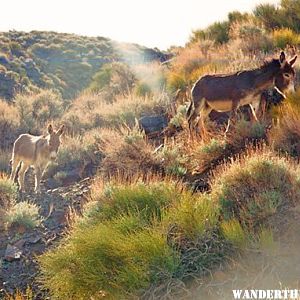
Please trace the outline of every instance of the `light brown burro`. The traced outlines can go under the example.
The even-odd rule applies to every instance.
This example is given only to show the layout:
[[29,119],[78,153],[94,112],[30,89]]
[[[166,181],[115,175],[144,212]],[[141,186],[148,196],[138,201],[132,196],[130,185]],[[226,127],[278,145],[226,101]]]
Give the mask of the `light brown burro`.
[[19,187],[20,191],[25,191],[24,178],[26,172],[30,166],[33,166],[35,170],[35,192],[40,192],[40,181],[43,174],[49,162],[56,159],[58,150],[60,145],[60,137],[64,130],[64,124],[56,131],[54,131],[51,123],[48,127],[48,136],[35,136],[28,134],[23,134],[18,137],[14,143],[11,162],[11,167],[12,167],[10,179],[14,181],[17,174],[17,171],[19,167],[18,177]]
[[229,128],[231,119],[236,115],[237,109],[241,106],[249,104],[253,115],[254,119],[257,120],[256,112],[260,105],[261,95],[263,91],[275,85],[282,94],[287,90],[294,90],[295,76],[295,72],[293,66],[296,60],[297,56],[293,57],[290,61],[286,60],[285,52],[281,52],[279,59],[273,59],[264,63],[262,66],[256,69],[241,71],[233,74],[223,75],[207,75],[200,78],[194,85],[192,89],[192,99],[187,112],[188,121],[190,130],[194,129],[200,120],[201,127],[204,131],[204,120],[212,110],[220,112],[230,112],[230,114],[226,130],[226,133]]

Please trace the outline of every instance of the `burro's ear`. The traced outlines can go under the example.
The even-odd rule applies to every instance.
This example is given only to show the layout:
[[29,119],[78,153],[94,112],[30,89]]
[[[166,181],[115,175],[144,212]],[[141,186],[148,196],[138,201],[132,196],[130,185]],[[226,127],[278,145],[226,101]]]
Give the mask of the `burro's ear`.
[[53,128],[51,124],[49,124],[48,127],[48,133],[51,134],[53,133]]
[[284,65],[286,61],[286,57],[284,52],[282,51],[279,58],[279,61],[282,67]]
[[294,55],[294,59],[293,57],[289,62],[290,66],[293,66],[297,58],[297,54],[295,57]]
[[62,135],[63,131],[64,133],[65,125],[61,125],[61,126],[57,132],[58,135]]

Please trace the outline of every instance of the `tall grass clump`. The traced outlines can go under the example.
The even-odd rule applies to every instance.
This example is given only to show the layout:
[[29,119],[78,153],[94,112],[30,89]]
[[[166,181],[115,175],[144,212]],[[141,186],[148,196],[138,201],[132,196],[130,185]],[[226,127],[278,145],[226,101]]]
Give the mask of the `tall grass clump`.
[[173,280],[184,280],[196,274],[205,274],[221,263],[230,251],[230,243],[222,236],[219,226],[219,205],[211,200],[208,195],[201,196],[193,194],[178,183],[153,177],[143,182],[136,178],[132,178],[130,182],[125,182],[120,179],[116,179],[108,184],[104,184],[103,179],[97,179],[92,186],[90,200],[84,209],[83,216],[77,219],[68,237],[55,249],[49,251],[40,257],[40,262],[42,273],[41,281],[50,291],[53,296],[60,299],[83,299],[92,298],[97,299],[104,296],[114,299],[130,299],[143,295],[157,286],[166,287]]
[[290,94],[285,100],[284,104],[274,109],[273,114],[275,114],[278,120],[277,125],[273,127],[269,133],[268,138],[270,143],[274,148],[275,150],[289,155],[295,157],[299,157],[300,153],[300,128],[299,124],[300,120],[300,108],[298,103],[299,99],[299,90],[294,94]]
[[148,223],[154,221],[155,218],[161,219],[163,214],[163,208],[167,208],[171,203],[171,202],[179,199],[180,195],[177,195],[177,189],[173,183],[155,181],[148,185],[148,184],[139,181],[132,185],[124,184],[108,184],[103,187],[103,183],[100,181],[92,186],[91,193],[91,197],[92,201],[96,201],[100,206],[98,219],[107,220],[124,214],[127,215],[134,215],[138,212],[138,216]]
[[[94,204],[89,206],[82,219],[76,224],[68,239],[57,248],[47,252],[40,260],[43,276],[42,280],[45,286],[50,289],[52,295],[60,299],[75,299],[99,298],[104,295],[110,298],[131,298],[142,290],[146,289],[152,283],[160,283],[164,280],[170,278],[178,266],[179,254],[168,245],[166,237],[156,224],[162,217],[163,212],[174,199],[176,188],[174,184],[165,182],[156,182],[147,184],[139,182],[135,184],[118,184],[111,186],[104,185],[101,180],[92,187],[91,197]],[[64,281],[60,281],[63,275]]]
[[229,220],[234,218],[238,220],[242,226],[251,230],[267,221],[269,217],[278,212],[283,205],[296,202],[300,199],[299,186],[299,182],[296,167],[285,158],[281,158],[266,149],[251,151],[244,157],[238,160],[232,162],[220,168],[213,178],[211,185],[213,201],[217,201],[221,207],[221,212],[225,220]]

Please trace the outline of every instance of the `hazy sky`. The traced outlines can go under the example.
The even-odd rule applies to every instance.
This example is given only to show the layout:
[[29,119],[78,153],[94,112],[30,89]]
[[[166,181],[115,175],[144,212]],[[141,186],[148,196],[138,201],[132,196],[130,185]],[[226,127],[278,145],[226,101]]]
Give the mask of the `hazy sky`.
[[1,3],[0,32],[14,29],[27,31],[34,30],[49,30],[93,36],[105,36],[119,41],[134,42],[147,46],[165,49],[172,45],[184,45],[193,29],[205,27],[215,21],[224,20],[231,10],[250,11],[259,3],[278,3],[279,0],[181,0],[83,0],[4,0]]

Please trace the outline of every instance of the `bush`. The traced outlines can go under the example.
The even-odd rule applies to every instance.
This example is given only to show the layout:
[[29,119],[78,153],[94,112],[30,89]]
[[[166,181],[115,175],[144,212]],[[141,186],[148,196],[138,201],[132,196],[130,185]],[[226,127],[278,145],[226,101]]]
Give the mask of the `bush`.
[[10,170],[9,161],[10,163],[11,155],[12,155],[11,151],[0,150],[0,173],[4,173],[8,174]]
[[85,130],[97,127],[101,127],[120,128],[126,124],[129,126],[135,126],[136,120],[143,116],[157,114],[163,114],[166,112],[170,99],[165,93],[160,93],[162,94],[143,97],[138,97],[132,94],[125,96],[119,96],[114,103],[110,104],[105,103],[102,96],[85,93],[81,95],[76,99],[73,102],[69,110],[64,115],[62,119],[67,126],[70,132],[76,134],[80,134]]
[[237,49],[237,47],[243,51],[244,55],[248,56],[252,54],[257,54],[262,52],[269,52],[273,48],[272,41],[264,27],[254,19],[249,19],[242,22],[235,22],[231,24],[230,29],[230,41]]
[[255,229],[262,224],[280,208],[286,203],[294,203],[300,199],[299,186],[299,179],[295,167],[285,159],[276,156],[267,150],[254,151],[256,152],[251,152],[243,158],[226,165],[215,175],[211,185],[213,200],[220,203],[223,216],[226,221],[235,218],[246,228]]
[[99,151],[99,146],[100,140],[104,130],[94,129],[95,130],[86,131],[84,135],[71,137],[72,136],[65,136],[62,144],[59,150],[56,161],[51,163],[48,167],[46,172],[48,177],[53,177],[59,185],[64,185],[64,182],[67,178],[70,172],[77,176],[78,180],[90,175],[95,171],[91,170],[87,170],[88,166],[92,167],[91,166],[95,167],[99,165],[102,155]]
[[5,223],[8,228],[18,226],[22,227],[26,229],[32,229],[36,227],[40,224],[41,220],[39,214],[39,209],[37,205],[27,202],[19,202],[13,206],[6,212],[5,217]]
[[17,186],[4,174],[0,174],[0,209],[9,209],[15,202],[16,198],[18,194]]
[[187,238],[191,240],[197,239],[205,234],[205,233],[210,232],[217,226],[219,216],[219,212],[218,205],[215,205],[208,196],[204,196],[200,197],[197,195],[192,195],[187,192],[186,193],[182,193],[181,198],[178,203],[175,203],[168,213],[166,218],[169,224],[173,224],[176,225],[178,235],[182,235],[175,237],[179,240],[183,238]]
[[285,28],[282,29],[274,30],[273,35],[273,40],[275,47],[279,48],[280,49],[285,49],[288,45],[292,46],[296,46],[299,45],[300,41],[299,35],[294,32],[291,29]]
[[148,143],[136,128],[127,132],[126,130],[121,133],[116,132],[112,135],[107,136],[102,138],[101,146],[100,148],[105,157],[102,162],[101,169],[102,173],[106,176],[110,175],[114,176],[122,174],[125,176],[133,176],[137,174],[160,173],[162,172],[162,167],[160,161],[154,154],[155,147]]
[[19,130],[20,124],[20,120],[18,111],[16,107],[2,100],[0,100],[0,148],[4,149],[11,148],[12,144],[16,138]]
[[300,129],[299,125],[300,119],[300,109],[298,103],[299,95],[299,91],[294,95],[289,95],[287,99],[285,100],[285,104],[276,109],[273,110],[273,115],[274,113],[279,121],[278,124],[271,129],[268,135],[269,142],[275,150],[295,157],[299,157],[300,153]]
[[130,69],[126,64],[118,62],[114,62],[112,63],[103,65],[100,71],[94,75],[89,87],[88,86],[88,90],[93,93],[102,93],[104,98],[106,102],[110,103],[114,102],[117,95],[125,95],[129,93],[132,89],[136,80],[134,75]]
[[111,184],[103,186],[102,181],[95,183],[91,189],[91,200],[96,202],[100,205],[99,214],[96,218],[98,220],[109,220],[122,215],[127,215],[131,216],[137,214],[142,224],[151,224],[153,221],[162,219],[163,209],[165,208],[178,198],[174,184],[165,182],[160,183],[155,180],[149,186],[146,184],[138,181],[134,184],[130,185],[126,184]]
[[166,173],[167,174],[176,176],[181,177],[186,174],[187,170],[186,166],[187,162],[187,158],[178,147],[174,146],[172,148],[167,146],[165,146],[158,154],[158,156],[161,161],[163,166]]
[[[176,188],[173,184],[164,182],[147,184],[139,183],[131,185],[120,184],[109,186],[103,186],[101,181],[93,185],[92,192],[92,199],[97,205],[89,206],[89,212],[85,211],[84,222],[79,222],[63,245],[55,249],[51,250],[40,258],[44,285],[49,288],[53,296],[63,299],[77,298],[75,299],[98,298],[104,295],[113,298],[131,298],[143,289],[147,288],[152,283],[159,283],[171,277],[178,264],[178,254],[167,243],[166,238],[163,234],[155,225],[159,217],[174,198]],[[64,282],[61,281],[61,276],[64,276]]]
[[20,119],[20,125],[22,128],[23,132],[29,132],[33,134],[40,134],[42,129],[46,127],[48,122],[55,121],[62,115],[63,111],[63,102],[61,96],[55,92],[50,90],[46,90],[36,94],[27,95],[25,94],[18,94],[15,99],[16,105]]

